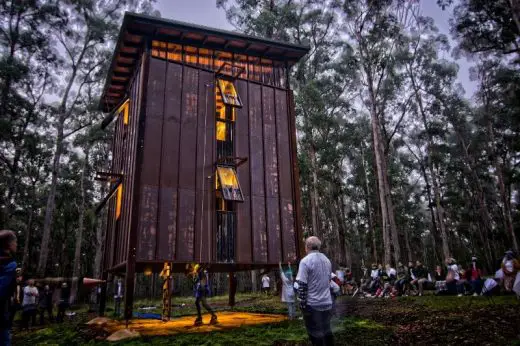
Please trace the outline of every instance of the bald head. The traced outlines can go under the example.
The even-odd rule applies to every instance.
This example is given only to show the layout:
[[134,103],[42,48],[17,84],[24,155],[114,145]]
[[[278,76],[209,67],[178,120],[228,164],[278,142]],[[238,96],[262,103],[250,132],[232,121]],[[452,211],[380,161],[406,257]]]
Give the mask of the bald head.
[[314,251],[319,251],[321,247],[321,242],[319,238],[315,236],[310,236],[312,237],[307,238],[305,242],[306,250],[307,252]]

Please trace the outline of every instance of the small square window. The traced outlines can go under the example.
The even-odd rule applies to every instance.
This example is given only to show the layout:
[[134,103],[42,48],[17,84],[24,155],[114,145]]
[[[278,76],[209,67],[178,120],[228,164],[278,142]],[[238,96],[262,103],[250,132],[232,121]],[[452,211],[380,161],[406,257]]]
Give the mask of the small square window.
[[234,107],[242,108],[242,103],[240,97],[236,91],[235,87],[231,81],[220,79],[218,79],[218,87],[222,98],[222,102],[226,105]]
[[244,200],[242,192],[238,180],[235,169],[233,167],[223,166],[217,166],[217,186],[220,190],[222,194],[223,199],[227,201],[236,201],[243,202]]

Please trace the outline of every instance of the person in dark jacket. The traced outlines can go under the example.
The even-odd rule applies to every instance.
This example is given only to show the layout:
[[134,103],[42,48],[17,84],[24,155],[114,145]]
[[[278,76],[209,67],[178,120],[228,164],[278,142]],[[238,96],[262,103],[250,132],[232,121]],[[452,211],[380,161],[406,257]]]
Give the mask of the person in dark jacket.
[[211,314],[210,324],[218,324],[217,316],[213,310],[208,304],[206,299],[211,293],[210,289],[208,273],[204,270],[197,264],[191,274],[193,275],[193,286],[195,298],[196,298],[195,303],[197,310],[197,317],[194,323],[195,326],[199,326],[203,324],[201,312],[201,303],[204,308]]
[[66,282],[63,282],[61,287],[60,298],[58,305],[58,311],[57,315],[56,320],[58,323],[62,323],[64,319],[66,309],[69,307],[70,291],[70,290]]
[[38,303],[40,318],[40,325],[44,325],[44,315],[46,311],[48,315],[49,322],[52,322],[54,318],[53,317],[53,306],[52,297],[53,293],[49,286],[50,285],[45,285],[43,289],[41,291],[39,297],[39,305]]
[[11,346],[11,330],[12,326],[11,313],[12,298],[16,289],[16,270],[17,264],[14,258],[17,250],[17,239],[14,232],[7,230],[1,230],[0,233],[0,345]]
[[425,285],[428,281],[428,272],[420,261],[416,261],[416,266],[413,272],[415,279],[412,280],[411,284],[413,285],[417,285],[419,291],[418,295],[421,296],[423,295],[424,287]]

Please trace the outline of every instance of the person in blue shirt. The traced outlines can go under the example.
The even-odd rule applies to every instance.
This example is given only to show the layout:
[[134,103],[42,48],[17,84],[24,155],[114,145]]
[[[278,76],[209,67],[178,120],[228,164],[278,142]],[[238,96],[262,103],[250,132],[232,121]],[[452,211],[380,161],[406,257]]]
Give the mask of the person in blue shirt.
[[14,232],[7,230],[1,230],[0,233],[0,345],[11,346],[11,336],[12,320],[10,319],[12,306],[11,307],[12,300],[16,287],[16,272],[17,264],[14,258],[17,250],[17,239]]
[[209,279],[207,271],[203,270],[199,265],[195,265],[194,269],[192,273],[193,277],[193,281],[194,293],[196,299],[195,303],[197,310],[197,317],[194,324],[195,326],[199,326],[203,324],[201,312],[201,303],[204,308],[211,314],[211,319],[209,323],[213,325],[218,323],[217,317],[215,313],[208,303],[206,298],[211,294],[209,283]]

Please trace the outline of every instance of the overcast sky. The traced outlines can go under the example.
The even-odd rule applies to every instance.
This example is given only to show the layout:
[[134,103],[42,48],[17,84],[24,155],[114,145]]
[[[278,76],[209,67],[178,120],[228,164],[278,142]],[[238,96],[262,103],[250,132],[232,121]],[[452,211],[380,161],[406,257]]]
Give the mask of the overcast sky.
[[[162,17],[222,29],[233,30],[234,28],[227,22],[224,11],[217,9],[215,0],[157,0],[157,7],[160,12]],[[435,0],[421,0],[421,7],[423,14],[432,17],[435,21],[437,26],[442,33],[449,35],[449,18],[451,14],[451,9],[443,11],[438,7]],[[471,97],[477,85],[469,80],[469,69],[471,65],[464,59],[457,60],[460,68],[458,78],[465,90],[467,97]]]

